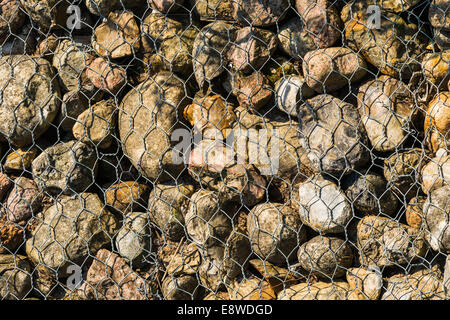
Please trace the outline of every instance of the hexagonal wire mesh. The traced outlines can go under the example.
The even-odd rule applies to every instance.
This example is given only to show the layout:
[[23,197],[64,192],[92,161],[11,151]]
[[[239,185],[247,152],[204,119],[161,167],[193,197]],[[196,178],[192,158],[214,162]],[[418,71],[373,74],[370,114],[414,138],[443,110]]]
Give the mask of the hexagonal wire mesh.
[[390,0],[78,0],[0,0],[0,203],[0,299],[310,299],[445,299],[450,289],[450,185],[450,159],[447,142],[450,126],[449,62],[450,34],[450,5],[448,1]]

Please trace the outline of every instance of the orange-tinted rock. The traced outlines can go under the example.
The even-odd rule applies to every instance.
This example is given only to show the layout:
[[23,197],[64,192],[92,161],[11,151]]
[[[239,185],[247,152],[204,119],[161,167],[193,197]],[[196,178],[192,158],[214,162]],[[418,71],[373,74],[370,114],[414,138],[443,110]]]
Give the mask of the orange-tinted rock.
[[411,199],[409,203],[406,208],[406,220],[408,225],[414,228],[418,229],[422,226],[423,212],[423,207],[425,203],[426,199],[426,198],[422,196],[418,196]]
[[268,79],[260,72],[253,72],[250,76],[238,78],[236,87],[235,87],[233,92],[236,96],[240,105],[241,106],[246,108],[253,112],[258,110],[265,106],[269,102],[273,95],[273,90]]
[[424,130],[426,137],[426,141],[434,152],[441,148],[446,148],[446,142],[450,137],[450,92],[445,91],[436,96],[430,103],[426,113],[424,126]]
[[9,253],[9,252],[14,253],[19,247],[21,245],[25,242],[25,231],[23,227],[17,224],[4,220],[0,220],[0,254]]
[[12,179],[10,178],[5,174],[0,172],[0,201],[2,200],[9,190],[12,184]]
[[146,205],[148,194],[148,188],[146,185],[133,181],[129,181],[127,182],[123,182],[119,184],[113,185],[105,192],[105,202],[120,212],[124,214],[130,212],[134,210],[141,211],[146,211]]
[[95,87],[112,94],[116,94],[125,84],[126,80],[126,71],[119,67],[112,67],[104,58],[100,57],[91,62],[91,63],[87,68],[86,75]]

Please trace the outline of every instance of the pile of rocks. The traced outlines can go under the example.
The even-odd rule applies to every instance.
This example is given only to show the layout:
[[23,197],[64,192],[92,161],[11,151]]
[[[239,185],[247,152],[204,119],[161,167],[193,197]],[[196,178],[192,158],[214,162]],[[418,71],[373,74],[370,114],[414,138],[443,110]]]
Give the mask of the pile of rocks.
[[445,299],[450,293],[450,154],[447,142],[450,137],[450,12],[448,1],[390,0],[378,1],[377,10],[368,10],[373,0],[268,0],[100,0],[70,1],[36,0],[0,0],[0,299],[350,299],[354,300],[401,299]]

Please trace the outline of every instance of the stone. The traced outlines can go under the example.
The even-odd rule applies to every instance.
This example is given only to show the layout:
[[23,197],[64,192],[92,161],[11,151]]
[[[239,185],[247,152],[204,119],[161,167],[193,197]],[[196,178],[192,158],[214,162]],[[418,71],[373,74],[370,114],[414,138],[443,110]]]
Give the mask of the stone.
[[316,175],[299,186],[300,217],[305,224],[314,230],[321,233],[343,233],[354,215],[351,205],[347,199],[344,192],[333,182],[325,179],[320,175]]
[[447,150],[441,149],[437,152],[436,157],[431,159],[428,163],[421,168],[422,179],[421,180],[421,185],[422,189],[425,194],[429,194],[433,191],[443,186],[449,185],[450,181],[450,154],[447,154]]
[[417,260],[425,255],[427,248],[423,237],[423,233],[418,230],[402,224],[394,220],[387,218],[371,215],[363,218],[358,222],[357,229],[357,244],[360,256],[361,266],[372,267],[400,266],[409,264]]
[[375,213],[383,215],[392,216],[396,211],[398,205],[398,201],[395,195],[387,186],[387,182],[383,176],[373,173],[369,173],[365,175],[358,173],[354,173],[349,178],[348,186],[345,192],[350,203],[359,211],[364,214],[375,214]]
[[277,57],[274,57],[265,65],[263,70],[271,84],[273,85],[279,80],[290,75],[300,75],[301,71],[301,66],[298,62],[289,60],[286,57],[281,56]]
[[446,260],[444,272],[444,277],[443,281],[444,285],[444,290],[446,291],[447,295],[450,294],[450,255],[448,255]]
[[338,41],[342,36],[342,22],[336,9],[333,5],[333,1],[325,0],[315,0],[311,1],[307,0],[296,0],[295,2],[297,11],[304,22],[307,31],[314,39],[318,48],[325,48],[330,47]]
[[262,73],[258,72],[254,72],[248,76],[244,76],[238,77],[237,81],[233,87],[233,93],[236,97],[241,107],[248,109],[250,112],[255,113],[259,110],[265,107],[271,101],[273,94],[273,90],[271,85],[269,81],[266,76]]
[[406,208],[405,217],[406,215],[406,221],[409,226],[414,228],[417,229],[421,229],[423,221],[423,208],[426,201],[426,197],[422,196],[417,196],[419,197],[413,197],[409,202]]
[[395,275],[387,279],[385,284],[386,290],[382,295],[381,300],[440,300],[445,299],[442,277],[442,273],[436,268],[424,269],[406,275],[401,273]]
[[16,33],[11,35],[4,43],[0,48],[0,52],[2,56],[11,55],[23,55],[32,56],[34,50],[37,44],[36,41],[36,31],[30,24],[26,24]]
[[353,255],[352,248],[349,243],[339,238],[330,236],[319,235],[302,244],[298,251],[298,260],[301,266],[305,271],[325,279],[330,279],[339,278],[346,274],[346,270],[352,265],[353,259]]
[[26,229],[22,226],[26,223],[20,223],[20,224],[12,222],[6,220],[6,218],[2,218],[0,221],[0,257],[4,254],[14,254],[24,245],[26,237]]
[[424,227],[426,231],[425,234],[425,239],[432,249],[436,251],[442,251],[448,253],[450,252],[450,225],[449,221],[450,209],[450,203],[448,199],[450,190],[450,186],[446,185],[431,192],[424,205],[423,210],[423,217]]
[[426,143],[430,146],[432,151],[435,152],[441,148],[447,148],[447,140],[450,139],[450,93],[445,91],[446,92],[441,92],[430,102],[426,111],[424,125],[424,130],[426,137]]
[[150,7],[164,13],[176,11],[184,2],[184,0],[148,0]]
[[279,300],[347,300],[349,293],[351,289],[348,283],[343,281],[336,280],[330,283],[328,282],[302,283],[287,288],[280,293],[278,297]]
[[149,193],[149,189],[147,185],[133,181],[125,181],[117,184],[111,185],[105,192],[105,203],[116,211],[124,215],[134,211],[140,212],[145,210],[147,203],[147,198]]
[[113,59],[120,59],[135,54],[139,49],[141,45],[140,36],[140,30],[133,13],[128,11],[115,11],[109,13],[107,20],[95,28],[92,42],[92,46],[97,53],[101,56]]
[[25,21],[25,16],[24,12],[20,8],[18,0],[4,0],[0,2],[0,43],[2,43],[8,38],[10,34],[16,34]]
[[441,28],[450,29],[450,21],[449,23],[450,15],[450,4],[445,0],[432,0],[430,6],[428,13],[428,17],[431,25],[435,28]]
[[270,31],[249,26],[238,29],[236,33],[236,38],[227,53],[228,55],[228,60],[231,64],[231,68],[237,71],[250,73],[249,72],[259,71],[264,64],[267,63],[277,48],[277,40],[275,34]]
[[345,25],[344,32],[345,40],[352,49],[360,53],[365,59],[368,62],[375,66],[383,74],[403,80],[409,79],[415,71],[419,71],[421,68],[420,63],[422,54],[428,43],[425,35],[420,32],[416,24],[407,22],[400,16],[392,12],[384,11],[380,16],[380,26],[375,25],[371,15],[367,13],[367,5],[365,2],[362,6],[342,11],[341,18]]
[[20,177],[14,180],[14,185],[5,203],[4,202],[5,207],[3,211],[8,221],[16,223],[22,221],[26,221],[39,211],[42,205],[43,195],[34,181],[24,177]]
[[233,14],[233,0],[207,0],[207,1],[189,0],[194,9],[194,11],[199,17],[201,21],[214,21],[218,20],[229,21],[234,21]]
[[184,82],[172,73],[161,71],[146,81],[138,85],[125,96],[120,104],[119,121],[119,131],[124,153],[141,174],[153,181],[158,180],[162,182],[173,179],[185,168],[184,164],[175,157],[176,151],[171,148],[175,143],[170,139],[171,134],[181,125],[182,113],[188,102],[186,89]]
[[72,129],[73,135],[77,140],[93,146],[100,149],[107,149],[112,145],[116,129],[118,108],[117,107],[113,100],[102,100],[83,112],[78,116],[77,120]]
[[52,34],[47,37],[46,37],[39,42],[35,52],[34,55],[40,57],[45,58],[50,61],[53,61],[53,57],[54,53],[55,53],[60,41],[55,35]]
[[253,252],[261,259],[277,265],[282,265],[294,260],[298,246],[306,241],[306,229],[303,225],[297,213],[291,208],[283,204],[266,202],[253,207],[248,216],[247,223],[248,234],[252,245]]
[[69,267],[73,265],[82,266],[87,256],[94,255],[104,246],[111,243],[111,239],[118,229],[118,223],[115,217],[105,209],[104,205],[96,194],[88,193],[81,193],[73,197],[62,196],[51,206],[44,211],[35,229],[31,232],[31,236],[26,243],[26,254],[35,265],[42,265],[49,269],[57,270],[59,277],[64,278],[71,274]]
[[439,49],[443,50],[447,50],[450,49],[450,30],[442,28],[435,28],[433,31],[433,35],[434,35],[433,39]]
[[201,89],[210,84],[212,80],[220,75],[224,70],[224,66],[228,65],[227,53],[231,47],[231,43],[235,42],[236,36],[237,28],[230,24],[221,21],[217,21],[209,24],[202,28],[195,39],[192,53],[194,74],[198,85]]
[[119,254],[123,258],[129,263],[132,268],[142,267],[149,262],[148,258],[152,250],[152,237],[147,218],[147,213],[143,212],[132,212],[125,217],[122,227],[118,232],[115,240],[115,244]]
[[252,275],[252,276],[244,278],[242,281],[233,281],[231,285],[227,289],[229,296],[231,300],[276,300],[277,296],[270,284],[266,280],[258,278]]
[[269,262],[258,259],[253,259],[249,261],[251,266],[257,270],[270,285],[273,290],[277,294],[281,291],[287,286],[289,286],[298,283],[298,279],[293,271],[277,266],[273,265]]
[[429,159],[429,154],[421,148],[412,148],[414,149],[403,150],[399,150],[384,161],[384,175],[388,183],[388,188],[395,192],[400,198],[400,200],[404,199],[408,202],[412,197],[416,196],[421,185],[419,181],[421,171],[423,167]]
[[113,66],[108,63],[104,58],[100,57],[92,61],[87,67],[86,72],[86,76],[95,87],[113,95],[117,94],[125,85],[127,78],[125,70],[119,66]]
[[32,267],[28,260],[23,255],[11,255],[0,255],[0,299],[5,300],[23,300],[32,290]]
[[61,111],[58,115],[55,122],[63,131],[71,133],[74,125],[79,115],[89,108],[89,101],[87,95],[81,91],[76,90],[74,91],[70,91],[64,94],[62,101]]
[[233,18],[239,23],[243,25],[249,25],[257,27],[266,27],[274,25],[278,23],[283,19],[290,4],[288,0],[269,0],[265,1],[255,0],[238,0],[233,2]]
[[115,253],[105,249],[100,249],[88,270],[85,283],[80,289],[89,300],[95,299],[102,300],[146,300],[149,288],[145,280],[132,270],[125,260]]
[[115,10],[120,9],[125,9],[142,8],[147,5],[147,0],[85,0],[86,7],[94,15],[107,17],[109,13]]
[[193,243],[188,244],[184,244],[180,250],[180,252],[173,255],[170,261],[166,267],[166,271],[169,276],[177,277],[183,275],[191,275],[195,277],[196,273],[197,274],[202,261],[202,258],[197,246]]
[[320,49],[307,52],[304,57],[303,72],[307,85],[318,93],[331,92],[342,88],[351,83],[360,81],[367,74],[367,66],[365,61],[359,54],[354,52],[350,49],[345,47],[331,47],[333,48]]
[[280,30],[277,34],[279,45],[282,50],[291,57],[298,60],[302,60],[307,53],[316,49],[318,49],[314,36],[307,30],[302,19],[298,17],[294,17],[281,26]]
[[13,183],[13,180],[5,174],[0,172],[0,201],[3,201],[4,198],[7,194]]
[[83,192],[91,186],[95,179],[97,171],[96,153],[90,146],[78,141],[70,141],[68,142],[61,142],[44,150],[32,163],[32,171],[34,179],[41,189],[54,194],[62,193],[67,194]]
[[298,75],[288,75],[281,78],[275,83],[275,92],[277,107],[284,112],[292,116],[293,117],[298,118],[298,111],[299,107],[305,100],[314,96],[316,92],[307,85],[305,80],[302,76]]
[[330,95],[324,94],[307,100],[299,108],[298,114],[299,118],[299,137],[301,146],[306,150],[314,170],[319,173],[326,173],[338,178],[343,174],[347,173],[351,170],[357,170],[363,167],[368,163],[370,156],[368,150],[368,140],[366,132],[363,127],[356,108],[352,105]]
[[425,55],[422,62],[422,69],[424,70],[425,76],[429,82],[441,90],[446,88],[449,80],[449,71],[450,49],[445,51],[436,53],[430,53]]
[[31,166],[32,162],[38,154],[38,149],[34,147],[29,148],[20,148],[16,149],[7,155],[5,162],[3,166],[6,171],[13,171],[18,170],[22,171],[29,170]]
[[68,12],[69,2],[62,1],[56,0],[20,0],[21,7],[24,9],[33,22],[41,28],[43,32],[45,32],[52,28],[67,28],[67,22],[70,15]]
[[178,241],[186,236],[185,225],[185,216],[187,212],[190,199],[195,190],[194,185],[188,182],[180,181],[175,182],[169,182],[162,184],[156,184],[151,193],[148,202],[148,210],[150,221],[155,224],[158,230],[171,241]]
[[[182,19],[180,22],[158,12],[152,12],[142,21],[142,31],[147,35],[150,40],[150,46],[155,52],[155,60],[159,60],[164,69],[184,75],[191,74],[193,66],[192,58],[192,54],[194,46],[194,42],[199,32],[200,27],[194,21],[187,19]],[[152,62],[153,66],[156,63]]]
[[200,189],[192,195],[188,210],[185,216],[185,221],[187,234],[190,240],[200,246],[204,246],[208,243],[220,241],[225,241],[232,231],[232,219],[235,213],[234,205],[228,201],[222,201],[215,192]]
[[194,98],[193,103],[187,106],[184,110],[184,117],[193,127],[193,134],[200,134],[205,139],[221,139],[225,138],[234,121],[236,120],[236,116],[234,113],[234,106],[219,95],[202,96],[197,94]]
[[86,37],[73,37],[73,38],[60,41],[54,53],[52,65],[58,72],[58,73],[62,87],[65,91],[82,91],[90,97],[93,95],[92,91],[96,90],[86,77],[86,71],[89,65],[94,58],[89,52],[89,39]]
[[14,55],[0,57],[0,93],[3,98],[0,108],[0,136],[8,140],[8,142],[16,146],[21,147],[31,144],[47,130],[59,111],[60,105],[60,94],[54,71],[48,61],[44,59],[36,59],[21,55]]
[[384,152],[390,152],[395,150],[403,144],[406,139],[410,136],[410,132],[418,118],[419,108],[414,102],[414,97],[410,90],[404,83],[389,76],[381,76],[377,79],[368,81],[359,88],[358,97],[358,110],[373,148],[377,151]]
[[349,300],[378,300],[381,295],[382,290],[383,286],[383,280],[381,272],[377,271],[369,270],[361,267],[359,268],[349,268],[346,273],[346,278],[350,288],[352,291],[349,296]]
[[162,290],[163,296],[165,300],[195,300],[198,294],[199,284],[196,277],[188,275],[184,275],[177,277],[168,277],[163,281],[162,286]]
[[204,300],[220,300],[218,301],[230,300],[229,295],[227,292],[220,291],[216,292],[211,292],[205,296],[206,297],[202,299]]

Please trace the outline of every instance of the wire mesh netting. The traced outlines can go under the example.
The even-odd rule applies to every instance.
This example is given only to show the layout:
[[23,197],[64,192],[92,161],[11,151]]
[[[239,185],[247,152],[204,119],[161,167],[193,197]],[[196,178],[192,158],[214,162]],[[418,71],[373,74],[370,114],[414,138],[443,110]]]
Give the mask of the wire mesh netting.
[[358,300],[447,299],[450,291],[450,156],[447,142],[450,130],[450,0],[121,0],[0,0],[0,299],[54,299],[77,300],[154,299],[261,300],[284,299]]

